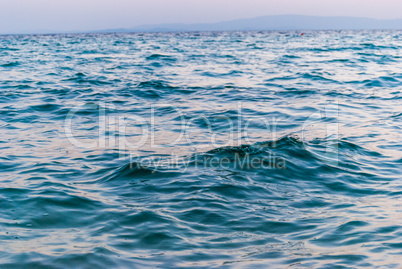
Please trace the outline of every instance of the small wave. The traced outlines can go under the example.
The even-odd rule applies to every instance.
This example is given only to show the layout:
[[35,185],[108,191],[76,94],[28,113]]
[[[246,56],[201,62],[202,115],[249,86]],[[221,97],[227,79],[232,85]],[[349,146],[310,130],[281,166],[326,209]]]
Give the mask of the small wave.
[[16,67],[20,65],[20,62],[14,61],[16,62],[11,62],[4,64],[0,65],[2,67]]
[[173,90],[178,88],[173,86],[172,86],[167,83],[166,81],[160,80],[150,80],[148,81],[144,81],[140,82],[137,86],[137,88],[144,89],[149,89],[166,90]]
[[151,55],[146,57],[146,60],[151,61],[155,60],[159,60],[171,62],[176,62],[177,60],[176,58],[170,55],[157,54],[153,54]]
[[217,72],[208,71],[202,72],[202,76],[213,77],[220,77],[233,76],[237,76],[243,74],[243,72],[238,70],[231,70],[227,72],[221,72],[223,73]]
[[0,52],[3,51],[18,51],[21,49],[16,48],[6,47],[0,47]]
[[58,110],[62,107],[60,105],[56,104],[40,104],[42,105],[31,106],[32,109],[36,111],[43,112],[49,112]]
[[113,182],[124,180],[148,179],[157,178],[167,178],[172,177],[180,173],[180,168],[179,164],[176,164],[176,169],[172,169],[166,170],[165,168],[166,160],[159,160],[145,159],[137,162],[133,161],[129,163],[115,169],[110,173],[96,182],[100,183]]
[[114,83],[114,81],[109,81],[105,78],[107,77],[90,77],[83,73],[79,72],[80,73],[77,73],[73,76],[69,78],[64,80],[64,81],[77,83],[78,84],[86,84],[98,86],[111,85],[115,84]]

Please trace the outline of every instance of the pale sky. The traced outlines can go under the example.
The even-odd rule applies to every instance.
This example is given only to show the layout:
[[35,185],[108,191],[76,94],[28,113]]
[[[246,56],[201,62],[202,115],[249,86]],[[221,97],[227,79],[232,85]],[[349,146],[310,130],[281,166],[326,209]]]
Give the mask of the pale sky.
[[42,30],[61,31],[80,31],[116,28],[127,28],[144,24],[216,22],[233,19],[270,15],[293,14],[330,16],[349,16],[366,17],[387,19],[402,18],[402,0],[0,0],[0,33],[13,33]]

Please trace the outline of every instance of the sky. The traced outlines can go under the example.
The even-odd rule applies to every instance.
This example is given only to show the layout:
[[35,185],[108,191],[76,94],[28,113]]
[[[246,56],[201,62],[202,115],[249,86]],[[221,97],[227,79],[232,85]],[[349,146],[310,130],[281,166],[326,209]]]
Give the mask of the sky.
[[329,16],[351,16],[390,19],[402,18],[402,0],[397,0],[0,0],[0,33],[19,33],[41,31],[84,31],[119,28],[128,28],[145,24],[178,23],[192,23],[215,22],[243,18],[249,18],[268,15],[295,14]]

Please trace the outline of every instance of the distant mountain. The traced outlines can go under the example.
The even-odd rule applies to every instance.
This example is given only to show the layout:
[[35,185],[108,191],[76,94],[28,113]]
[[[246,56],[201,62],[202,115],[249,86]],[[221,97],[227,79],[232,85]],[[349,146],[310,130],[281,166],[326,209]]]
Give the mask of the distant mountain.
[[215,23],[183,24],[166,24],[144,25],[126,29],[113,29],[98,31],[96,32],[159,32],[182,31],[225,31],[248,30],[354,30],[377,29],[389,29],[402,30],[402,19],[386,20],[373,19],[369,18],[349,17],[332,17],[316,16],[294,15],[278,15],[274,16],[267,16],[245,19],[240,19]]

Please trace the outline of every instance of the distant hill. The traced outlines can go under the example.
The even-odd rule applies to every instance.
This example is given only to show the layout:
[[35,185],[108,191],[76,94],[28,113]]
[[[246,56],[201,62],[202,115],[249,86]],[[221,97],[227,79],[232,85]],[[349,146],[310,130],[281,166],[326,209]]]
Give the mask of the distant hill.
[[267,16],[245,19],[240,19],[215,23],[183,24],[165,24],[145,25],[124,29],[109,29],[96,32],[159,32],[182,31],[225,31],[248,30],[350,30],[383,29],[389,29],[402,30],[402,19],[388,20],[383,20],[367,18],[351,17],[332,17],[316,16],[294,15],[277,15],[275,16]]

